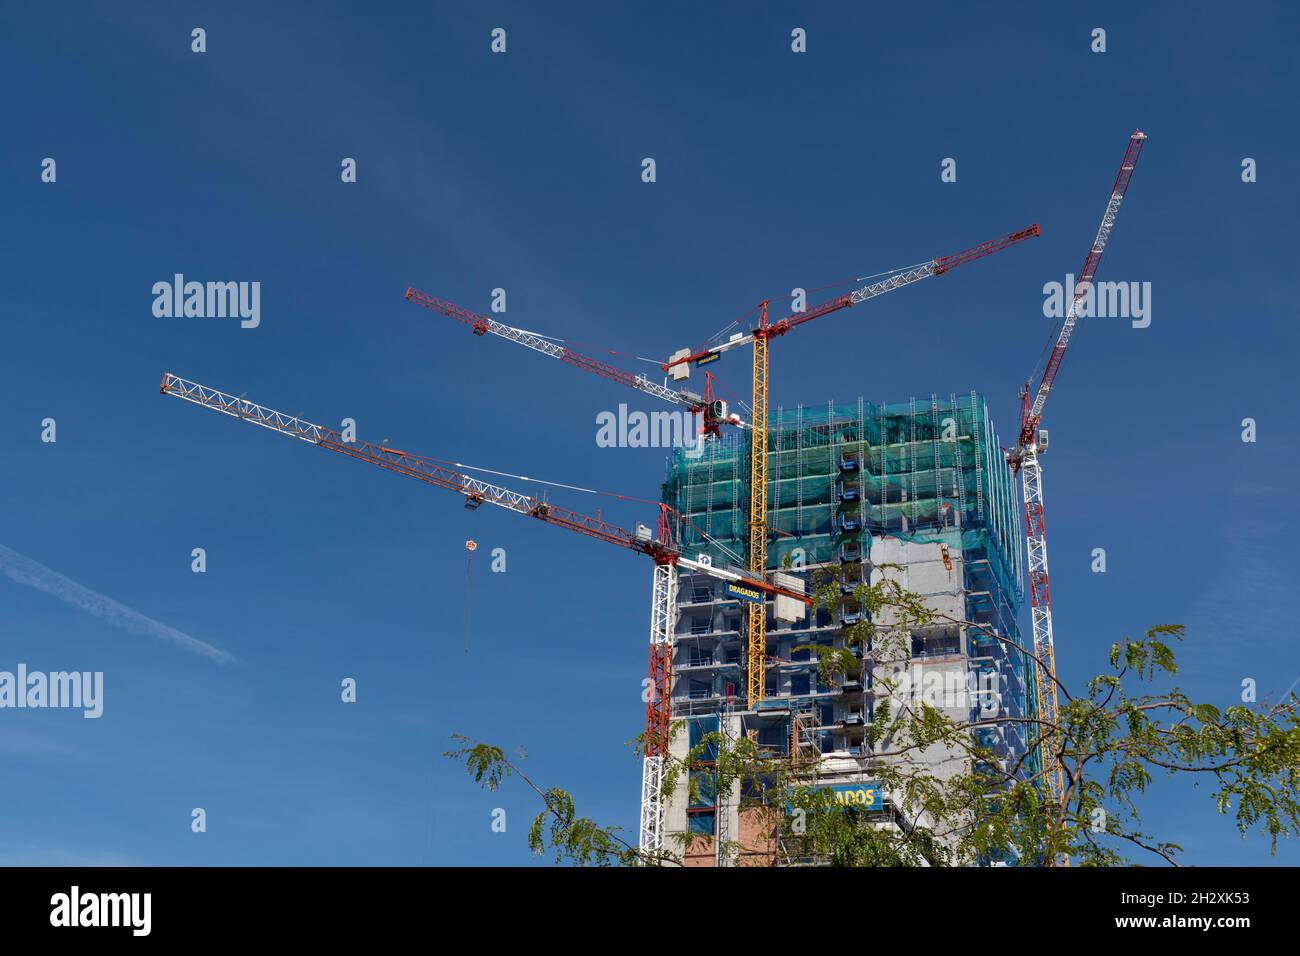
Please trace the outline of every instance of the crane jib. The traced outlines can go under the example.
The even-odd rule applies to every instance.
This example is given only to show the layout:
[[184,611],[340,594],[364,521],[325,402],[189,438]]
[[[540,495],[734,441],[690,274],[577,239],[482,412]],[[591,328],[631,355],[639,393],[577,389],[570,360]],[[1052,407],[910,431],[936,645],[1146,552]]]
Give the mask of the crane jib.
[[[182,399],[369,464],[460,494],[474,506],[490,504],[653,557],[658,562],[674,564],[680,556],[662,541],[646,540],[602,519],[555,506],[543,500],[470,476],[426,458],[385,445],[347,439],[339,432],[220,391],[165,372],[160,385],[160,393]],[[725,570],[701,569],[736,585],[770,594],[787,596],[811,603],[811,598],[796,592]]]
[[1086,299],[1103,255],[1113,232],[1114,226],[1143,145],[1147,135],[1138,130],[1131,136],[1122,162],[1093,242],[1087,254],[1055,344],[1032,402],[1028,407],[1022,420],[1018,444],[1013,453],[1013,467],[1018,465],[1023,449],[1034,442],[1039,422],[1078,320],[1079,305]]

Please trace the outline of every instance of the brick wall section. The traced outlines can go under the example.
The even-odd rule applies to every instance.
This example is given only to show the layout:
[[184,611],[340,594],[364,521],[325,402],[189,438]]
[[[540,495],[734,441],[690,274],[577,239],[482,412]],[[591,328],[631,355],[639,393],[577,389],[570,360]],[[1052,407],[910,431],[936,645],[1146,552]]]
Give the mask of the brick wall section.
[[692,843],[683,853],[683,867],[716,867],[716,856],[713,836],[697,835]]
[[740,810],[738,840],[743,847],[737,865],[746,866],[772,866],[775,862],[777,851],[777,837],[783,816],[780,810],[772,807],[749,807]]

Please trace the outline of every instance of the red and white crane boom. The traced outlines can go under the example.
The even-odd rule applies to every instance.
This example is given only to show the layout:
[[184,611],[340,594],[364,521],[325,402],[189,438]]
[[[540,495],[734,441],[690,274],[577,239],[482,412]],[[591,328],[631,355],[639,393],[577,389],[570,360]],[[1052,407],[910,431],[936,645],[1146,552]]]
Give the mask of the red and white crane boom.
[[[1005,456],[1013,472],[1019,471],[1022,477],[1034,652],[1039,662],[1036,682],[1039,717],[1045,729],[1059,725],[1059,709],[1054,652],[1053,620],[1049,580],[1042,472],[1039,456],[1046,449],[1040,445],[1039,422],[1077,321],[1079,308],[1089,293],[1094,275],[1106,248],[1147,134],[1137,130],[1132,134],[1094,240],[1076,282],[1072,298],[1034,399],[1030,401],[1028,383],[1022,392],[1022,421],[1016,444]],[[1061,812],[1060,804],[1064,791],[1063,771],[1054,749],[1039,746],[1046,799],[1055,812]]]
[[437,460],[366,441],[345,439],[340,432],[188,380],[166,372],[161,382],[160,393],[177,397],[239,419],[462,495],[470,508],[490,504],[650,556],[658,563],[671,564],[773,595],[778,594],[810,603],[809,597],[728,568],[719,567],[687,557],[665,535],[667,506],[663,504],[657,530],[641,525],[631,532],[601,519],[557,506],[547,501],[478,479],[441,464]]
[[1110,196],[1092,246],[1077,277],[1069,306],[1033,400],[1022,412],[1022,423],[1016,446],[1007,457],[1014,471],[1018,469],[1025,449],[1036,440],[1037,427],[1077,322],[1079,307],[1087,297],[1095,274],[1108,243],[1143,145],[1148,136],[1137,129],[1131,136]]
[[941,275],[956,267],[990,255],[1030,238],[1041,235],[1039,224],[1033,224],[1025,229],[988,241],[951,255],[939,257],[917,267],[897,272],[888,278],[862,287],[851,292],[732,338],[716,346],[691,354],[674,356],[662,367],[669,371],[686,363],[699,362],[738,347],[752,343],[756,337],[771,338],[782,335],[796,327],[817,318],[855,305],[930,277]]
[[[708,411],[709,397],[686,390],[673,389],[569,348],[536,333],[510,326],[485,315],[472,312],[455,304],[409,287],[404,295],[406,299],[429,310],[437,312],[468,325],[475,335],[493,334],[575,367],[682,407],[694,414]],[[740,419],[732,415],[727,423],[741,425]]]

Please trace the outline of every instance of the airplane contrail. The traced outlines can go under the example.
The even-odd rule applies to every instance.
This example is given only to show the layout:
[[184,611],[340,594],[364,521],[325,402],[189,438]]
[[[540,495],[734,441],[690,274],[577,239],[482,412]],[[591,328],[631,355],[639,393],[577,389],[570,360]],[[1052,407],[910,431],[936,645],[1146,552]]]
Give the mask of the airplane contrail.
[[221,663],[235,663],[236,658],[212,645],[144,615],[106,596],[88,588],[47,567],[0,544],[0,572],[17,582],[46,593],[119,629],[174,643],[192,652],[208,657]]

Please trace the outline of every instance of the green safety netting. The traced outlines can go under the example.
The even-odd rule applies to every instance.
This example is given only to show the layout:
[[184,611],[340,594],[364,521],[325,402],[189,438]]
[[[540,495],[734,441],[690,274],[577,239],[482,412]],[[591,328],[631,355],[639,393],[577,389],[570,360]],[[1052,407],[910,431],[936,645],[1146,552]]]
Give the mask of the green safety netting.
[[[923,541],[926,534],[984,529],[993,535],[1004,586],[1019,596],[1022,590],[1020,512],[1012,475],[1005,462],[983,398],[970,394],[901,403],[858,403],[778,409],[770,418],[768,447],[769,567],[779,567],[785,556],[800,549],[809,563],[831,560],[842,554],[841,546],[874,532]],[[744,561],[747,550],[751,433],[730,433],[699,448],[675,451],[669,460],[662,499],[678,513],[676,532],[683,546]]]

